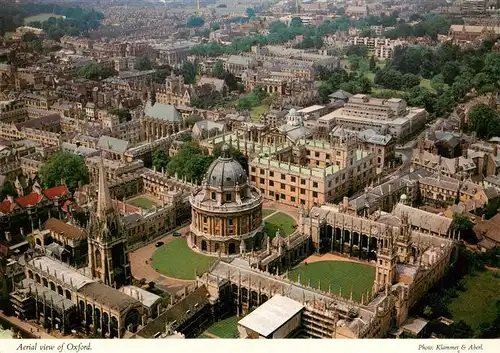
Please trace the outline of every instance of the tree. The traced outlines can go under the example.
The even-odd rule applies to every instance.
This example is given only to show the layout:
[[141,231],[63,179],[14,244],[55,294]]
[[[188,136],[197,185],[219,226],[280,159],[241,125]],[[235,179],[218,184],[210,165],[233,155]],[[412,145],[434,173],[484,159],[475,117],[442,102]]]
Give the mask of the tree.
[[321,99],[322,103],[325,103],[329,101],[329,95],[334,92],[333,91],[332,86],[327,83],[322,82],[317,88],[318,93]]
[[211,30],[216,31],[220,29],[220,25],[217,23],[213,23],[211,26]]
[[154,152],[152,158],[152,163],[155,168],[159,171],[164,170],[166,169],[169,161],[169,156],[164,150],[160,149]]
[[23,34],[21,40],[22,38],[22,41],[27,43],[38,39],[38,36],[32,32],[27,32]]
[[204,19],[200,17],[193,16],[189,18],[186,24],[187,27],[191,28],[198,27],[202,27],[205,23]]
[[73,192],[80,184],[86,184],[89,179],[89,174],[83,158],[80,156],[65,152],[58,152],[49,157],[40,169],[39,173],[42,183],[45,188],[53,187],[59,185],[63,182]]
[[366,45],[362,44],[358,45],[352,45],[347,48],[346,54],[347,56],[351,56],[354,55],[359,57],[362,58],[366,57],[368,53],[368,49]]
[[357,71],[359,69],[360,65],[360,61],[361,61],[360,57],[354,55],[350,57],[350,69],[354,71]]
[[407,73],[402,75],[402,88],[407,89],[409,89],[416,86],[419,86],[420,82],[420,77],[416,75],[409,73]]
[[228,87],[229,91],[239,90],[238,89],[238,83],[239,83],[236,78],[232,73],[225,73],[224,78],[225,83]]
[[79,77],[91,80],[100,80],[108,78],[108,77],[116,75],[116,71],[112,68],[106,67],[94,62],[85,65],[78,70],[77,74]]
[[189,127],[193,127],[197,122],[202,120],[202,119],[199,115],[193,114],[186,119],[186,123]]
[[473,338],[474,336],[474,331],[467,323],[462,320],[461,320],[456,323],[453,324],[451,328],[451,333],[449,338],[462,338],[460,339],[469,338]]
[[222,61],[218,60],[214,65],[212,71],[213,76],[217,77],[215,78],[224,79],[226,74],[226,73],[224,70],[223,64]]
[[462,239],[463,239],[469,243],[473,243],[477,242],[477,238],[473,230],[473,224],[466,215],[453,214],[453,228],[460,233]]
[[196,83],[197,68],[197,64],[187,60],[183,63],[181,70],[184,80],[184,82],[188,84],[192,84]]
[[390,68],[384,68],[376,73],[374,79],[374,83],[382,86],[385,88],[396,90],[400,90],[402,85],[403,79],[401,72]]
[[167,170],[170,175],[176,175],[181,178],[185,178],[190,181],[198,183],[202,180],[213,158],[207,154],[205,149],[201,148],[197,142],[184,142],[177,154],[171,158],[167,166]]
[[256,13],[255,13],[254,9],[250,8],[248,8],[247,7],[246,12],[248,18],[252,18],[256,17]]
[[4,199],[8,196],[17,197],[18,195],[16,190],[14,186],[9,180],[5,181],[0,191],[0,199]]
[[302,27],[303,25],[302,21],[300,17],[293,17],[290,22],[290,27],[293,28]]
[[373,71],[374,71],[377,66],[376,64],[376,60],[374,55],[373,54],[370,58],[369,65],[370,70]]
[[155,71],[152,76],[152,80],[156,83],[164,84],[167,77],[171,75],[172,69],[171,67],[167,65],[167,67],[160,68]]
[[125,121],[130,121],[132,118],[132,116],[129,110],[130,109],[122,108],[113,108],[109,110],[108,109],[108,113],[113,115],[117,115],[119,117],[120,123],[127,122]]
[[469,112],[469,129],[476,132],[477,136],[481,138],[488,138],[492,136],[497,136],[500,134],[499,119],[498,113],[492,108],[485,104],[478,104],[471,108]]
[[135,70],[144,71],[148,70],[152,70],[154,68],[154,64],[150,59],[148,56],[140,56],[142,57],[138,57],[135,61],[135,65],[134,66]]
[[[232,146],[229,146],[229,153],[233,158],[239,162],[247,173],[248,173],[248,158],[240,151]],[[218,158],[221,154],[221,149],[223,145],[222,143],[216,145],[213,151],[213,154],[214,158]]]
[[453,84],[453,83],[455,79],[459,74],[460,70],[459,65],[455,62],[446,62],[442,68],[441,75],[442,73],[444,83],[449,85]]
[[500,52],[493,52],[486,54],[486,55],[484,59],[484,71],[491,75],[492,79],[496,81],[500,80]]

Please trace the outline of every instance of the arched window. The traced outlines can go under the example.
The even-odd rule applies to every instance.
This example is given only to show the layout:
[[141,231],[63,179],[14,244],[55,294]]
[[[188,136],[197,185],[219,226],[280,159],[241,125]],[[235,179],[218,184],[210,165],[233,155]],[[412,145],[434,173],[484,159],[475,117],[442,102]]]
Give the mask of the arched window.
[[35,276],[35,280],[37,283],[41,283],[41,279],[39,275],[37,273]]
[[204,240],[202,240],[201,245],[201,250],[203,251],[207,251],[207,242]]
[[66,290],[65,293],[66,298],[69,300],[73,299],[72,298],[71,293],[69,290]]

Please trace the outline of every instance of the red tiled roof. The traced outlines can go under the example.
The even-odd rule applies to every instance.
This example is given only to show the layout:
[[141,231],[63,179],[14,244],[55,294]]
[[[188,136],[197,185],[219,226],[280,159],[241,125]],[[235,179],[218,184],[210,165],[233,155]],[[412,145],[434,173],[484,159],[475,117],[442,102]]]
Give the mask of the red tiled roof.
[[33,206],[39,203],[43,197],[44,196],[35,192],[32,192],[31,194],[16,198],[15,202],[20,206],[22,207],[26,207]]
[[69,192],[68,188],[64,185],[60,185],[62,186],[58,186],[47,189],[43,191],[43,193],[47,198],[52,200],[53,199],[56,197],[60,197],[64,195],[65,193],[69,193]]
[[85,235],[82,229],[55,218],[49,218],[44,225],[44,229],[48,229],[53,232],[61,235],[68,239],[80,240],[85,238]]
[[74,202],[70,200],[66,200],[63,205],[62,208],[63,211],[66,212],[77,210],[81,207],[80,206]]
[[0,213],[6,214],[10,214],[14,209],[15,207],[15,203],[11,203],[8,199],[6,199],[2,202],[0,202]]

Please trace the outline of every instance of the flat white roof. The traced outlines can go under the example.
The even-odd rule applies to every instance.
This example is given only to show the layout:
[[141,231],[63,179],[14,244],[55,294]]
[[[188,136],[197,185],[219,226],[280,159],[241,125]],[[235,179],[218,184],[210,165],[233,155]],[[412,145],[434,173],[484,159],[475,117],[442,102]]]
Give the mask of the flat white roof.
[[125,286],[120,288],[119,290],[125,294],[134,298],[141,302],[143,305],[149,308],[158,301],[161,297],[153,293],[151,293],[141,288],[131,285],[129,286]]
[[321,105],[313,105],[299,110],[298,112],[303,113],[308,113],[313,112],[317,110],[323,109],[325,107]]
[[292,318],[304,308],[302,304],[290,298],[279,295],[276,295],[238,322],[238,324],[258,333],[263,336],[266,337],[275,331]]

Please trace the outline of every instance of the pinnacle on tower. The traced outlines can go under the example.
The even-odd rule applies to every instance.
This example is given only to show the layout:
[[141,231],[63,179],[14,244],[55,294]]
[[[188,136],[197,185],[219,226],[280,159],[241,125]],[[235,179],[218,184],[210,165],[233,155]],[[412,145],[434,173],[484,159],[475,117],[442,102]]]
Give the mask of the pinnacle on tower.
[[105,214],[108,210],[112,209],[112,205],[109,188],[108,187],[107,181],[104,170],[104,164],[102,154],[100,158],[99,173],[99,184],[98,193],[97,210],[97,214],[99,218],[104,219]]

